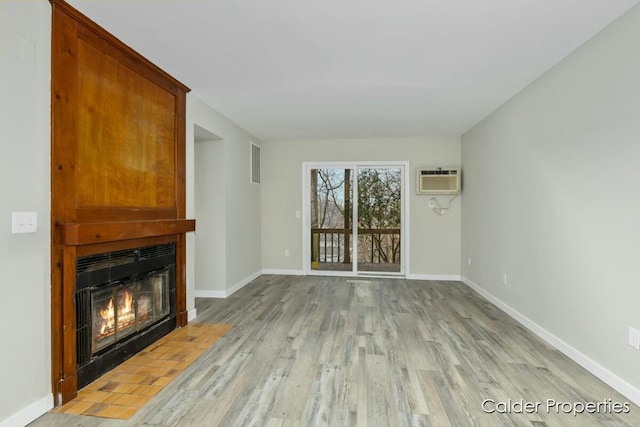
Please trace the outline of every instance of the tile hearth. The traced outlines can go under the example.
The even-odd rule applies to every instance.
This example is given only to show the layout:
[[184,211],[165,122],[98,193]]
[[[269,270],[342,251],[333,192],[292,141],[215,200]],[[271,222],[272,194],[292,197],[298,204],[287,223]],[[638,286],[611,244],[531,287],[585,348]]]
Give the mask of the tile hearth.
[[77,397],[64,405],[53,409],[52,412],[122,419],[127,419],[132,416],[229,330],[232,325],[222,324],[200,324],[194,323],[173,331],[79,391]]

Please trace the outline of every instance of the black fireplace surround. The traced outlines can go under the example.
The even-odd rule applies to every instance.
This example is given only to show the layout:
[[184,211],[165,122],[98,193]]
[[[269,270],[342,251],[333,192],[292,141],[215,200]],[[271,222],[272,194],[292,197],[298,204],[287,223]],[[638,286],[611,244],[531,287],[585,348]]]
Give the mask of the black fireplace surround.
[[77,258],[75,303],[76,309],[76,341],[78,389],[83,387],[170,332],[176,328],[176,295],[175,264],[176,260],[175,243],[137,248]]

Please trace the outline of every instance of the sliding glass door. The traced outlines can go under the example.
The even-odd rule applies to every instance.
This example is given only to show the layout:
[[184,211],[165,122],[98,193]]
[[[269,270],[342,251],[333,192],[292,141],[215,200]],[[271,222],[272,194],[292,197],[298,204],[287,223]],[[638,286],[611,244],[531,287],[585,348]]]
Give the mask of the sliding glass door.
[[403,273],[402,252],[402,234],[404,168],[397,166],[370,166],[357,165],[310,167],[306,169],[308,179],[306,189],[308,197],[308,227],[305,231],[309,250],[309,271],[344,274],[375,273],[398,274]]
[[311,238],[311,269],[327,271],[353,271],[352,257],[353,251],[352,207],[353,193],[353,170],[349,168],[344,169],[332,168],[310,169],[310,220],[311,226],[309,231]]
[[400,168],[392,168],[357,168],[357,187],[358,191],[357,204],[357,225],[356,234],[358,252],[357,261],[357,271],[401,273],[401,232],[402,210],[402,172]]

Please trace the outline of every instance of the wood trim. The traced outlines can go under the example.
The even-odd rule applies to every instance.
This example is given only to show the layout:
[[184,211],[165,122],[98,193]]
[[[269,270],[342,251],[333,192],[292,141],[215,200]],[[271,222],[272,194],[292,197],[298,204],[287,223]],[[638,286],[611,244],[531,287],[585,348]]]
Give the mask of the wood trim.
[[101,243],[144,238],[157,236],[172,235],[195,231],[195,220],[179,219],[174,220],[138,221],[83,223],[60,224],[58,225],[62,230],[62,243],[65,245],[71,245],[76,246]]
[[54,398],[54,405],[61,405],[62,403],[60,387],[59,383],[64,379],[62,364],[64,347],[63,334],[63,321],[62,310],[54,310],[53,307],[62,307],[63,295],[62,297],[63,281],[62,269],[63,259],[63,247],[60,245],[52,245],[51,258],[52,265],[51,280],[51,303],[52,307],[51,314],[51,327],[52,333],[51,338],[52,352],[51,356],[52,370],[52,387]]
[[[79,30],[85,40],[88,40],[91,36],[88,35],[87,30],[103,41],[115,46],[118,51],[123,52],[130,58],[134,57],[136,64],[144,65],[151,73],[150,75],[158,75],[162,76],[162,81],[161,86],[166,88],[166,82],[171,82],[174,88],[175,93],[184,92],[190,92],[189,88],[153,63],[128,46],[119,39],[104,29],[85,15],[80,12],[64,0],[49,0],[54,10],[59,10],[65,13],[75,21],[83,24]],[[118,54],[118,60],[125,57]],[[139,66],[135,66],[136,71],[140,71]],[[133,63],[126,60],[129,66]]]
[[[186,238],[185,234],[180,234],[178,238],[176,246],[176,299],[177,303],[176,310],[176,316],[177,327],[182,327],[187,325],[188,321],[188,314],[186,304]],[[178,218],[186,218],[186,144],[176,144],[176,198],[175,196]],[[176,113],[175,124],[176,138],[182,141],[186,141],[186,91],[176,96]],[[194,228],[188,231],[195,231],[195,223]]]
[[183,142],[182,144],[176,144],[176,186],[175,188],[176,194],[175,198],[178,218],[186,218],[186,145],[183,141],[186,141],[186,92],[176,96],[176,106],[175,129],[176,139]]
[[[186,237],[184,233],[177,236],[176,251],[176,316],[177,327],[182,327],[187,325],[188,321],[188,314],[186,306]],[[181,287],[177,285],[181,283]]]
[[52,138],[51,156],[52,160],[51,175],[52,193],[52,222],[55,218],[70,221],[75,220],[75,200],[71,197],[53,197],[57,195],[76,195],[75,175],[77,152],[77,144],[68,142],[76,140],[76,124],[68,118],[76,116],[76,106],[74,101],[77,97],[77,70],[74,59],[77,53],[77,41],[74,35],[77,29],[77,23],[54,7],[52,15],[53,23],[52,48]]
[[62,373],[58,391],[63,401],[67,401],[75,397],[77,388],[76,347],[76,330],[75,293],[76,260],[77,256],[75,247],[68,246],[63,249],[63,283],[74,283],[74,286],[63,286],[61,310],[62,308],[62,339],[64,344],[62,350]]
[[174,208],[171,209],[134,207],[126,208],[94,206],[76,206],[75,217],[77,223],[88,222],[101,222],[120,221],[127,220],[131,221],[142,220],[154,220],[173,219],[178,218],[178,210]]
[[52,223],[51,232],[52,245],[51,256],[51,302],[52,386],[55,405],[60,405],[75,397],[77,386],[76,378],[65,371],[65,350],[68,354],[65,330],[65,296],[64,247],[60,243],[59,232],[53,224],[56,219],[65,218],[73,219],[75,207],[73,201],[68,197],[53,197],[57,194],[75,194],[75,178],[74,174],[76,153],[75,144],[69,146],[66,141],[73,140],[75,129],[73,121],[64,119],[74,110],[72,100],[76,98],[77,84],[77,75],[76,68],[72,67],[77,42],[74,36],[78,23],[54,7],[52,13],[52,47],[51,134],[51,190],[52,196],[51,219]]

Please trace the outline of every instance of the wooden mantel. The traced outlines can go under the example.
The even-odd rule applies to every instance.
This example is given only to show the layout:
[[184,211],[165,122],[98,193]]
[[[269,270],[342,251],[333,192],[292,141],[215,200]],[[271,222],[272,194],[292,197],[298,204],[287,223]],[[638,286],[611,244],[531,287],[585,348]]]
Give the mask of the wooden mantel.
[[52,83],[51,204],[52,338],[52,386],[56,406],[65,403],[77,395],[76,332],[74,299],[77,258],[84,255],[172,242],[176,242],[176,324],[181,327],[187,323],[186,298],[186,233],[195,230],[195,221],[186,219],[185,123],[187,87],[124,44],[63,0],[50,0],[52,7]]
[[177,220],[126,221],[112,222],[80,223],[64,224],[59,225],[62,234],[61,240],[64,245],[77,246],[109,242],[148,238],[150,237],[172,235],[195,231],[195,220]]

